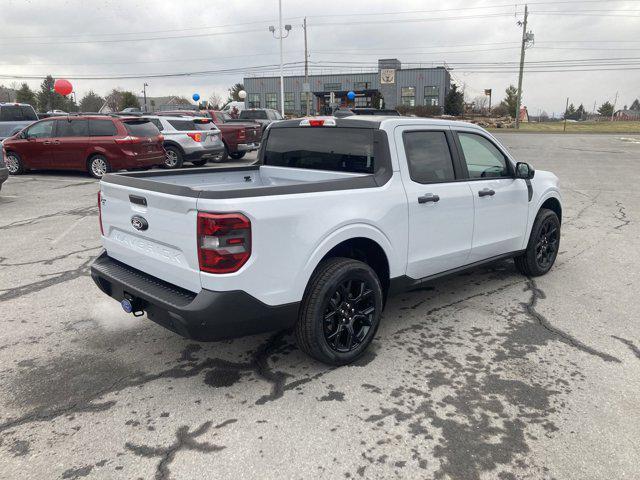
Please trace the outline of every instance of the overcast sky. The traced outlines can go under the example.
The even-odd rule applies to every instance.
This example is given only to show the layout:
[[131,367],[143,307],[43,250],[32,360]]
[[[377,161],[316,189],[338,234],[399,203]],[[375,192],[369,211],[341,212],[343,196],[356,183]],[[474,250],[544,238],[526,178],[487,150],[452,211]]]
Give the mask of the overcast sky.
[[[143,82],[149,83],[148,96],[177,94],[189,97],[196,91],[205,99],[215,92],[226,95],[227,88],[244,77],[249,68],[279,63],[278,42],[272,38],[267,26],[277,24],[278,0],[99,0],[0,0],[0,16],[3,28],[0,37],[0,75],[45,75],[49,73],[60,78],[79,76],[151,75],[165,73],[237,70],[232,73],[214,73],[204,76],[103,80],[71,80],[79,98],[90,89],[102,95],[117,87],[141,93]],[[285,62],[303,62],[304,56],[302,17],[308,16],[310,61],[314,67],[332,71],[364,68],[382,58],[394,57],[406,62],[449,64],[456,83],[464,84],[469,99],[481,94],[484,88],[493,88],[495,105],[509,84],[517,84],[517,67],[521,29],[515,22],[523,19],[523,4],[507,5],[508,1],[426,1],[378,0],[324,1],[283,0],[283,16],[293,27],[290,36],[284,40]],[[617,90],[619,108],[640,96],[640,1],[558,1],[540,0],[529,2],[529,29],[535,33],[535,46],[527,50],[523,102],[534,115],[540,110],[562,113],[567,96],[576,106],[581,103],[589,110],[607,100],[613,102]],[[565,69],[608,69],[603,71],[547,72],[551,65]],[[25,80],[1,78],[0,84],[8,85]],[[27,80],[32,89],[38,88],[41,80]],[[570,68],[563,60],[573,61]]]

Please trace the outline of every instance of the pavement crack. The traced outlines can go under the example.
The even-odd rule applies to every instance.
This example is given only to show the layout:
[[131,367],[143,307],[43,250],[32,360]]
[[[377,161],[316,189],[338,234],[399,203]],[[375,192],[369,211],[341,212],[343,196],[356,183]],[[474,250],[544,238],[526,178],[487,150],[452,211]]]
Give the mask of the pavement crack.
[[[166,447],[152,447],[145,445],[138,445],[130,442],[126,442],[125,447],[136,455],[147,458],[156,457],[161,457],[157,465],[155,475],[155,480],[168,480],[171,478],[170,473],[170,466],[175,459],[176,455],[182,450],[189,450],[204,453],[211,453],[221,451],[227,447],[212,444],[208,442],[200,442],[196,439],[208,431],[212,425],[212,421],[207,421],[190,432],[190,427],[186,425],[180,426],[175,435],[175,441],[170,445]],[[220,425],[228,424],[229,420]]]
[[536,309],[538,301],[547,297],[543,290],[539,288],[533,278],[527,276],[527,286],[524,291],[531,291],[530,301],[521,303],[524,309],[526,314],[538,323],[542,327],[557,337],[564,343],[569,345],[585,353],[598,357],[607,362],[621,363],[621,360],[611,355],[599,351],[589,346],[578,340],[569,334],[551,325],[549,321],[540,313]]
[[79,216],[77,217],[94,216],[99,212],[97,206],[91,206],[89,207],[83,207],[42,215],[22,220],[18,220],[5,225],[0,226],[0,230],[4,230],[31,225],[45,219],[58,216]]
[[47,265],[51,265],[55,262],[60,260],[67,259],[73,255],[84,253],[100,249],[103,248],[100,246],[96,246],[73,251],[66,254],[59,255],[51,258],[46,259],[42,259],[31,261],[26,262],[10,263],[6,263],[7,257],[0,257],[0,266],[7,267],[34,265],[38,264]]
[[616,200],[616,207],[618,207],[618,211],[612,215],[621,223],[613,228],[619,230],[626,226],[630,224],[630,219],[628,219],[626,214],[624,205],[620,202]]
[[613,335],[611,337],[621,342],[627,346],[636,357],[636,358],[640,359],[640,348],[633,343],[632,341]]
[[0,290],[0,301],[10,300],[34,293],[55,285],[73,280],[89,274],[90,270],[90,265],[93,261],[93,257],[85,261],[77,268],[54,273],[47,278],[33,283],[18,286],[10,289]]

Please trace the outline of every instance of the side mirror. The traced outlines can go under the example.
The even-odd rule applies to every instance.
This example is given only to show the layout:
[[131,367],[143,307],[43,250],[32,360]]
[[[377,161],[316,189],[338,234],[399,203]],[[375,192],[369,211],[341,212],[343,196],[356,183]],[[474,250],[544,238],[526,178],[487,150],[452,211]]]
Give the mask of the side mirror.
[[518,162],[516,165],[516,178],[525,179],[530,179],[534,178],[535,170],[528,163],[524,162]]

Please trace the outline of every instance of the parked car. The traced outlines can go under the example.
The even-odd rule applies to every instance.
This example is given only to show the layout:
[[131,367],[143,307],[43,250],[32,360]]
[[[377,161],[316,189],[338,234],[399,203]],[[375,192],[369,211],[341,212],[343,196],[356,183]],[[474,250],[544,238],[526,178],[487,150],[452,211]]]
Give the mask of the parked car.
[[9,173],[8,169],[6,168],[5,161],[5,156],[4,149],[1,143],[0,141],[0,191],[3,183],[8,179]]
[[166,152],[165,167],[171,169],[180,168],[186,160],[197,166],[205,165],[209,160],[218,161],[224,151],[220,130],[209,119],[190,117],[175,117],[154,115],[142,117],[150,120],[164,136],[164,147]]
[[265,108],[255,108],[253,109],[246,109],[241,111],[238,120],[232,120],[233,122],[238,121],[246,121],[248,120],[258,122],[262,127],[262,131],[264,131],[268,125],[276,121],[283,120],[282,115],[277,110]]
[[53,117],[34,123],[17,134],[3,142],[6,153],[6,163],[11,175],[20,174],[29,169],[74,170],[88,171],[93,177],[100,178],[108,172],[124,169],[130,170],[146,169],[163,164],[165,159],[162,136],[158,130],[150,121],[135,117],[95,116],[78,115]]
[[18,103],[0,103],[0,141],[1,141],[17,133],[25,127],[38,120],[38,116],[32,106],[28,104]]
[[[262,132],[261,125],[253,121],[243,121],[232,119],[230,115],[224,111],[210,110],[199,110],[196,115],[211,119],[220,130],[222,134],[222,139],[225,149],[219,160],[224,162],[230,157],[237,160],[243,158],[246,153],[259,149]],[[190,115],[194,112],[177,110],[169,112],[159,112],[159,115],[177,115],[181,116]]]
[[[550,271],[560,243],[561,199],[556,176],[516,161],[496,139],[480,127],[466,123],[431,119],[353,116],[346,118],[309,118],[276,122],[267,129],[259,155],[260,164],[219,170],[182,171],[178,176],[157,172],[108,175],[101,181],[101,232],[105,251],[91,266],[92,277],[102,291],[121,302],[124,309],[139,315],[144,310],[150,319],[188,338],[210,340],[294,327],[300,348],[315,358],[330,364],[347,364],[362,355],[376,333],[386,298],[395,292],[415,288],[438,277],[499,259],[514,258],[517,269],[532,277]],[[142,201],[147,206],[143,214],[137,206]]]

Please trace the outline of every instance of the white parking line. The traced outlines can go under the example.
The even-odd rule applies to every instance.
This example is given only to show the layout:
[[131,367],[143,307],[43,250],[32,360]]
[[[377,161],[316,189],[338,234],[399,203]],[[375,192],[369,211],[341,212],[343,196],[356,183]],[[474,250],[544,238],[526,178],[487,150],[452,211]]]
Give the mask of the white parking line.
[[74,229],[76,228],[78,224],[86,218],[87,217],[82,217],[77,220],[68,228],[57,237],[51,241],[51,244],[54,245],[58,243],[61,240]]

